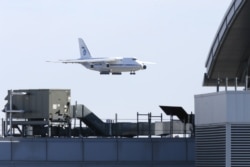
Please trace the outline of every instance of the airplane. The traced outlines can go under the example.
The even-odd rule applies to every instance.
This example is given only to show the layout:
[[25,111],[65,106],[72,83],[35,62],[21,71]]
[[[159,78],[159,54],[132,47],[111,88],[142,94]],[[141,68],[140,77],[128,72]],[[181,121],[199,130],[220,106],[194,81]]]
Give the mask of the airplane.
[[79,59],[64,60],[60,60],[59,62],[64,63],[77,63],[82,65],[88,69],[96,71],[99,71],[101,75],[104,74],[108,75],[110,73],[114,75],[121,75],[123,71],[124,72],[130,72],[131,75],[135,75],[135,71],[142,70],[144,70],[148,67],[144,64],[154,64],[156,63],[148,62],[143,62],[136,59],[138,58],[130,57],[123,58],[121,57],[110,57],[104,58],[106,57],[98,58],[93,58],[90,53],[83,39],[79,38],[78,41],[79,41],[80,57]]

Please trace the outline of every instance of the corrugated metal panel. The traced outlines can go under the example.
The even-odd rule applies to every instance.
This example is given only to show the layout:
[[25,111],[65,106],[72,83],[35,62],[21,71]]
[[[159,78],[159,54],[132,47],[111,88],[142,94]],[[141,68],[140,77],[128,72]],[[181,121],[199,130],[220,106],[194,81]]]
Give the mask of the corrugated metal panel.
[[243,167],[250,166],[250,124],[234,124],[232,125],[231,126],[231,166],[234,167]]
[[209,125],[205,126],[197,126],[196,129],[196,167],[225,167],[226,163],[226,126],[224,125]]

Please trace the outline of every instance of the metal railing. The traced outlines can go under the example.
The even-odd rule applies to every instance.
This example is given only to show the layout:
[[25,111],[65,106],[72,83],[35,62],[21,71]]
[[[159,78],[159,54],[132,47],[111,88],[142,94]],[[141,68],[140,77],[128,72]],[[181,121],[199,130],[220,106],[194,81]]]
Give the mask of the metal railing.
[[[237,77],[235,78],[217,78],[217,82],[216,91],[219,92],[220,90],[221,85],[224,85],[225,89],[225,91],[228,91],[229,89],[229,82],[234,83],[234,91],[238,91],[238,82],[239,82]],[[245,79],[244,86],[239,86],[245,91],[249,90],[250,86],[250,76],[245,76]]]
[[[187,129],[186,124],[183,124],[183,127],[178,131],[173,123],[173,122],[178,121],[180,121],[178,119],[168,118],[163,119],[163,118],[162,114],[158,116],[153,115],[149,113],[145,115],[147,118],[128,119],[130,118],[125,119],[127,124],[127,122],[133,123],[137,125],[137,129],[136,127],[132,129],[131,134],[134,134],[134,137],[140,138],[143,137],[153,138],[158,137],[163,137],[172,138],[177,136],[187,138],[192,136],[192,133]],[[23,125],[16,125],[12,130],[13,137],[14,136],[29,136],[40,137],[37,135],[30,135],[26,134],[27,130],[21,132],[21,131],[18,130],[20,129],[24,130],[22,126]],[[71,125],[73,125],[71,130],[79,128],[85,128],[88,126],[84,124],[82,125],[81,121],[72,119],[71,121]],[[5,135],[4,131],[5,129],[5,124],[6,122],[4,118],[1,119],[0,130],[0,137],[6,137],[10,135]],[[109,119],[103,119],[104,123],[106,120],[106,123],[110,123],[111,127],[115,124],[123,123],[124,119],[113,120]],[[160,126],[170,126],[169,128],[165,129],[166,128],[161,129],[155,128],[154,124],[158,124]],[[147,128],[143,128],[140,126],[142,122],[148,124]],[[112,129],[112,133],[108,137],[114,136],[112,137],[119,137],[114,135],[113,133],[115,129]],[[167,133],[163,135],[154,135],[156,132],[156,134],[160,134],[163,132]],[[145,116],[142,114],[137,114],[140,116]],[[78,137],[89,137],[87,136],[81,136],[81,135]],[[19,120],[13,119],[13,121],[17,121]],[[43,129],[42,131],[41,129],[41,135],[42,133]],[[142,125],[145,126],[145,124]],[[159,124],[162,123],[164,124]],[[29,133],[32,134],[34,133]]]

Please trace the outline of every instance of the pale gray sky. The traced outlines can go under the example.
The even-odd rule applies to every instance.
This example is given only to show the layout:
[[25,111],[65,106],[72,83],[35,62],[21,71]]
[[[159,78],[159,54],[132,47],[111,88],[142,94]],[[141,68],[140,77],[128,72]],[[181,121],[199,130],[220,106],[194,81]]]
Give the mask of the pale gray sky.
[[[214,37],[225,13],[230,4],[231,0],[128,0],[71,0],[40,0],[36,1],[30,0],[0,0],[0,54],[2,59],[0,65],[2,80],[0,92],[0,105],[2,109],[6,103],[4,99],[8,89],[45,89],[50,88],[71,89],[72,103],[78,102],[85,105],[103,119],[113,118],[116,112],[119,118],[129,118],[136,119],[136,112],[145,113],[152,112],[153,115],[158,115],[162,112],[158,105],[173,105],[182,106],[188,112],[194,112],[194,95],[214,91],[215,88],[202,88],[202,81],[205,70],[205,62]],[[141,60],[157,62],[157,65],[149,65],[147,70],[138,72],[135,76],[125,73],[120,76],[102,76],[97,72],[87,70],[83,66],[75,64],[59,64],[47,63],[46,60],[72,59],[79,58],[78,37],[83,38],[93,57],[136,57]]]

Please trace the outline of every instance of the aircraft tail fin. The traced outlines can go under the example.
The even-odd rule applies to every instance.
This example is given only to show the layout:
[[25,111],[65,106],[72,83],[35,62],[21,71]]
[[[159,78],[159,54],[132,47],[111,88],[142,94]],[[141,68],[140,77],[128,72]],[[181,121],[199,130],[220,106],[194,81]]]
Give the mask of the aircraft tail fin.
[[83,40],[83,39],[80,38],[78,39],[79,43],[80,54],[81,58],[80,56],[81,59],[86,59],[91,58],[91,55],[86,45]]

